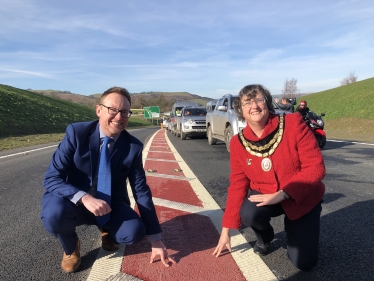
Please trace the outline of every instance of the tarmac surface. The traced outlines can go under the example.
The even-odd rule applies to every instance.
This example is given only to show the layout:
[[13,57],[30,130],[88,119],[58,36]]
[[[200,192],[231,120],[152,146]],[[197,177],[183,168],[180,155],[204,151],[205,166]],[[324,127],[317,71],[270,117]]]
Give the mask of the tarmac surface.
[[[201,183],[185,163],[169,140],[165,130],[161,129],[155,133],[145,147],[143,153],[143,160],[147,178],[147,182],[152,191],[153,199],[161,226],[163,230],[163,239],[169,254],[177,263],[165,268],[159,259],[150,265],[151,248],[150,243],[145,239],[136,245],[122,246],[117,252],[107,252],[101,249],[88,277],[87,280],[202,280],[206,281],[233,280],[278,280],[258,255],[254,254],[252,248],[239,231],[231,230],[231,240],[232,252],[225,251],[218,259],[212,254],[218,242],[221,229],[221,223],[223,212]],[[136,209],[135,203],[132,199],[132,206]],[[128,187],[130,195],[132,190]]]

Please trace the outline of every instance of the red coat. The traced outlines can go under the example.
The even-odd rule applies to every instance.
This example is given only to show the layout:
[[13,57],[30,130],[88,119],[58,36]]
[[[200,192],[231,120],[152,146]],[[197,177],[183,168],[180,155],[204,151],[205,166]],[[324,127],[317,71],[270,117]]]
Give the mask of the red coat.
[[[322,154],[315,138],[312,132],[303,120],[300,114],[285,114],[283,138],[273,154],[267,157],[272,161],[272,167],[270,171],[266,172],[261,168],[261,162],[264,158],[251,155],[243,146],[240,141],[238,135],[235,135],[230,142],[230,164],[231,168],[230,183],[226,205],[226,209],[223,218],[223,227],[238,229],[241,224],[240,214],[239,213],[243,200],[247,200],[247,194],[249,189],[258,191],[264,194],[271,194],[283,189],[292,199],[283,200],[281,203],[286,215],[289,219],[294,220],[299,218],[307,213],[321,201],[325,191],[325,187],[321,180],[325,175],[325,167]],[[262,136],[258,138],[247,124],[243,131],[246,139],[252,141],[257,141],[272,133],[278,127],[278,115],[270,114]],[[250,161],[250,165],[246,164]]]

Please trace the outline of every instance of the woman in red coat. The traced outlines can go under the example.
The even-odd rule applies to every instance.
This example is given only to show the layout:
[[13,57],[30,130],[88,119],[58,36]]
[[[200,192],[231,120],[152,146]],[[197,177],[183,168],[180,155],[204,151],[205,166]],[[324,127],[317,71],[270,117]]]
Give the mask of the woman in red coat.
[[297,268],[304,271],[309,271],[317,264],[318,254],[321,205],[325,189],[322,179],[325,175],[325,167],[322,155],[314,136],[303,120],[300,114],[275,115],[271,95],[267,89],[260,85],[248,85],[241,90],[234,106],[239,119],[247,122],[247,126],[237,135],[233,137],[230,143],[230,161],[231,171],[226,208],[223,218],[223,227],[218,244],[213,254],[218,257],[225,246],[231,251],[229,228],[239,229],[242,222],[253,229],[257,239],[254,249],[255,254],[264,255],[269,254],[269,245],[274,237],[274,230],[270,223],[271,218],[284,214],[284,222],[287,235],[287,251],[288,257]]

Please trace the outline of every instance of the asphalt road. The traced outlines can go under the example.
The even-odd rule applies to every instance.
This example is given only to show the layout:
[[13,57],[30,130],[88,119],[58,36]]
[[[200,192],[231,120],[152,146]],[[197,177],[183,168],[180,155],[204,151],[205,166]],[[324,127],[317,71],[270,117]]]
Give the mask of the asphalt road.
[[[374,246],[374,221],[372,217],[374,209],[373,199],[374,183],[374,146],[346,143],[328,142],[323,152],[328,174],[324,181],[326,185],[321,223],[320,261],[317,267],[310,273],[303,273],[296,270],[286,258],[285,239],[282,217],[271,220],[277,234],[271,246],[271,253],[262,259],[280,280],[373,280],[374,272],[373,262]],[[60,269],[62,249],[57,239],[48,234],[44,229],[39,218],[41,197],[43,193],[42,180],[56,146],[23,154],[5,157],[7,155],[45,147],[43,146],[21,149],[0,153],[0,218],[0,280],[86,280],[100,247],[100,235],[96,227],[81,226],[77,230],[78,234],[83,242],[81,247],[82,259],[81,269],[76,274],[64,274]],[[183,158],[219,205],[224,209],[229,179],[229,156],[223,143],[213,146],[209,146],[206,139],[188,139],[183,141],[168,133],[169,138]],[[135,130],[131,133],[144,142],[159,128]],[[255,238],[251,230],[244,227],[241,231],[251,245],[255,244]]]
[[[96,226],[82,226],[77,228],[77,232],[82,242],[81,249],[82,263],[78,272],[71,274],[62,273],[60,266],[63,251],[59,241],[48,233],[44,228],[39,217],[41,209],[41,200],[44,190],[42,183],[43,178],[52,156],[57,147],[57,143],[48,145],[53,147],[42,149],[47,145],[42,145],[9,151],[0,152],[0,219],[0,281],[43,280],[86,280],[101,246],[100,234]],[[132,130],[131,133],[143,142],[146,143],[151,135],[159,129],[156,128]],[[28,153],[21,152],[39,149]],[[21,153],[13,156],[6,155]]]
[[[286,257],[286,238],[283,226],[283,217],[279,217],[272,220],[272,224],[275,230],[275,239],[271,244],[271,253],[262,259],[273,272],[279,280],[292,280],[305,281],[326,280],[331,281],[340,280],[374,280],[374,220],[372,216],[374,212],[374,145],[365,145],[346,142],[336,142],[328,141],[324,149],[322,150],[327,170],[327,174],[324,180],[326,186],[321,221],[320,250],[320,257],[317,267],[310,272],[306,273],[296,270]],[[192,139],[182,140],[168,133],[169,138],[177,150],[221,208],[225,209],[225,204],[230,171],[228,154],[224,143],[219,142],[214,146],[209,146],[206,139]],[[252,247],[256,241],[255,237],[251,229],[244,227],[240,230]]]

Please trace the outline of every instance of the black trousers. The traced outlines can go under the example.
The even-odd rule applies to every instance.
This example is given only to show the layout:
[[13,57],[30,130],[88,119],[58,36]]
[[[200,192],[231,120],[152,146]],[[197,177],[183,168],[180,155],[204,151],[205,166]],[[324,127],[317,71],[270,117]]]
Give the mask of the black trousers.
[[[295,267],[304,271],[309,271],[316,265],[318,258],[318,252],[320,229],[320,214],[322,209],[321,205],[322,201],[308,213],[296,220],[291,220],[285,215],[284,221],[285,231],[287,235],[287,253],[288,257]],[[252,202],[246,199],[241,206],[240,214],[242,220],[245,225],[252,228],[256,236],[258,243],[262,244],[269,243],[274,239],[274,230],[270,223],[271,218],[285,214],[281,205],[279,204],[257,207],[257,203]],[[261,193],[255,191],[251,191],[248,196]]]

